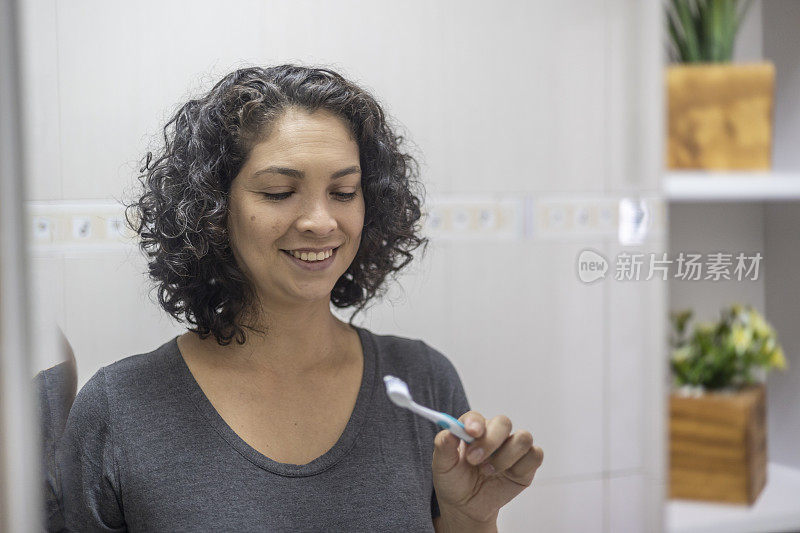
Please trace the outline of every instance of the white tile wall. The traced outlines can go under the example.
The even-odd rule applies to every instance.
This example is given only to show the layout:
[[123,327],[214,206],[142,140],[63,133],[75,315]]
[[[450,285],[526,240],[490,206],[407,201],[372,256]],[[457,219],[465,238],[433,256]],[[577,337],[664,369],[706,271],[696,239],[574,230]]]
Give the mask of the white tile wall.
[[[140,159],[175,107],[239,65],[287,62],[328,65],[374,92],[404,134],[421,164],[422,178],[430,197],[509,195],[538,210],[550,200],[614,199],[657,188],[658,106],[652,107],[659,87],[656,29],[658,6],[629,0],[550,2],[413,1],[400,3],[236,0],[231,2],[146,0],[135,3],[111,3],[98,0],[33,0],[24,3],[28,133],[29,201],[111,202],[128,197]],[[637,471],[659,476],[659,402],[652,396],[663,375],[653,355],[660,348],[661,284],[620,284],[611,279],[585,286],[576,276],[575,262],[580,249],[612,250],[613,232],[534,232],[525,211],[522,231],[503,242],[485,238],[462,242],[441,235],[380,302],[356,320],[377,332],[421,338],[451,358],[462,376],[473,407],[489,415],[508,414],[517,428],[529,428],[547,456],[533,486],[503,510],[500,525],[504,531],[617,531],[642,522],[657,524],[661,494],[646,482],[637,495]],[[34,265],[37,308],[49,305],[75,348],[82,384],[101,364],[154,348],[182,331],[149,299],[144,262],[135,248],[94,249],[80,245],[63,250],[42,250]]]
[[264,34],[260,22],[265,16],[262,1],[239,1],[234,4],[180,1],[108,2],[100,0],[83,0],[78,2],[57,2],[58,43],[63,191],[66,199],[119,197],[124,187],[130,184],[147,145],[147,135],[156,135],[164,120],[199,82],[218,68],[227,71],[231,64],[253,58],[265,47]]
[[603,77],[605,59],[604,46],[603,4],[598,2],[462,2],[449,4],[442,30],[445,62],[440,82],[450,91],[439,111],[447,117],[446,142],[441,158],[446,161],[443,172],[451,177],[450,188],[459,191],[597,191],[603,188],[603,150],[604,92],[597,80]]
[[64,262],[61,254],[55,253],[41,253],[32,255],[29,262],[31,270],[30,280],[32,297],[31,314],[32,319],[31,330],[33,357],[32,369],[34,373],[48,368],[65,360],[65,356],[61,351],[60,339],[58,335],[58,328],[64,329],[66,313],[64,296],[65,282]]
[[[608,291],[605,312],[612,318],[605,323],[608,329],[607,384],[608,420],[606,469],[610,471],[642,470],[645,465],[645,418],[648,414],[645,398],[649,395],[654,385],[646,380],[648,363],[664,361],[665,350],[653,351],[648,342],[649,334],[655,334],[667,319],[666,314],[653,312],[643,313],[642,309],[653,310],[660,309],[661,296],[668,282],[655,276],[649,281],[644,280],[649,273],[643,268],[642,279],[621,281],[613,279],[606,286]],[[662,241],[654,240],[645,245],[626,247],[615,245],[608,248],[610,261],[622,252],[633,254],[642,253],[646,255],[654,253],[658,259],[666,251]]]
[[645,485],[642,475],[629,475],[625,476],[612,477],[606,480],[605,486],[607,501],[606,509],[607,531],[618,533],[640,533],[649,530],[646,526],[645,507]]
[[511,533],[564,532],[596,533],[615,530],[605,529],[603,525],[603,482],[599,479],[578,479],[560,482],[540,482],[537,475],[532,485],[501,510],[498,522],[498,530]]
[[[451,257],[451,243],[443,242],[431,242],[424,257],[419,260],[415,259],[408,270],[402,273],[397,282],[391,286],[382,302],[373,303],[370,308],[356,316],[354,322],[377,333],[396,335],[421,339],[434,347],[442,344],[448,338],[448,328],[443,327],[443,320],[450,315],[451,303],[449,295],[450,290],[449,277]],[[340,317],[349,320],[352,310],[337,311]]]
[[152,292],[152,299],[145,283],[146,264],[137,251],[131,249],[117,252],[73,252],[65,254],[64,265],[66,284],[64,288],[65,330],[74,350],[78,368],[79,385],[85,383],[99,367],[127,356],[151,351],[183,331],[154,302],[157,296]]
[[664,36],[660,9],[654,3],[635,0],[607,0],[604,22],[607,29],[606,53],[607,69],[604,81],[606,118],[606,125],[601,142],[607,155],[603,162],[608,173],[606,182],[609,190],[618,192],[640,189],[653,192],[659,191],[662,162],[663,109],[662,105],[663,89],[661,70],[665,60]]
[[478,243],[468,246],[454,246],[451,253],[451,315],[445,319],[450,333],[449,342],[440,349],[452,358],[461,371],[473,408],[489,416],[504,414],[510,417],[516,427],[528,429],[547,454],[547,460],[538,475],[543,479],[601,472],[602,401],[602,345],[598,342],[603,330],[602,285],[584,285],[576,276],[575,261],[582,246],[571,244],[527,244]]

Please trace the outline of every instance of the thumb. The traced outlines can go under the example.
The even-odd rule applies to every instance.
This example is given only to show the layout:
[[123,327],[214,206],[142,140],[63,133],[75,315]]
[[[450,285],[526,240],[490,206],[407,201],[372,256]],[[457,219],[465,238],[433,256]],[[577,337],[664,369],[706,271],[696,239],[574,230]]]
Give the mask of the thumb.
[[435,473],[445,473],[449,471],[458,464],[460,457],[459,447],[460,439],[448,430],[442,429],[436,436],[434,440],[434,449],[432,463],[432,471]]

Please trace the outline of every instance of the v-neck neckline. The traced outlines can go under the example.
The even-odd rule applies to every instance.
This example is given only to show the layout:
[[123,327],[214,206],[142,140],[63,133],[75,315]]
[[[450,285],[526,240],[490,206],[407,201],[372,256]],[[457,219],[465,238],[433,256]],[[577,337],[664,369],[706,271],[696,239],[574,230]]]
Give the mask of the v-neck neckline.
[[369,330],[353,325],[358,333],[364,358],[361,383],[353,410],[343,432],[333,446],[320,456],[305,464],[280,463],[266,456],[251,446],[234,431],[222,417],[205,394],[186,363],[177,342],[178,335],[170,341],[170,351],[173,355],[172,363],[176,368],[182,387],[190,399],[220,436],[243,457],[262,469],[287,477],[303,477],[317,474],[331,467],[343,458],[355,444],[358,435],[364,424],[368,410],[372,402],[373,391],[376,383],[376,346]]

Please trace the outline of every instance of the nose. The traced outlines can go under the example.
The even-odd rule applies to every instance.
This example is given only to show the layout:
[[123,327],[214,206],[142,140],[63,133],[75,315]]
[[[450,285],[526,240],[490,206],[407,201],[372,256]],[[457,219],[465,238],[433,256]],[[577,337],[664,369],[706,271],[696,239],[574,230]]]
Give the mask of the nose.
[[336,229],[337,223],[327,199],[323,198],[312,198],[302,203],[301,212],[297,219],[296,224],[298,231],[303,232],[310,231],[318,235],[323,236],[327,235]]

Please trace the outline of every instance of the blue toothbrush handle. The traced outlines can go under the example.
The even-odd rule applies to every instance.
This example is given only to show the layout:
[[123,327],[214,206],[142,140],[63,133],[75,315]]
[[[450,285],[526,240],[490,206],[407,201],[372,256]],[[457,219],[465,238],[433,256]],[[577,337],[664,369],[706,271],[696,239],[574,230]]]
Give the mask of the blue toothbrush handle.
[[467,434],[465,427],[460,421],[445,413],[441,413],[442,416],[446,418],[446,420],[441,420],[437,421],[437,425],[444,429],[448,429],[455,435],[468,443],[470,443],[475,439]]

